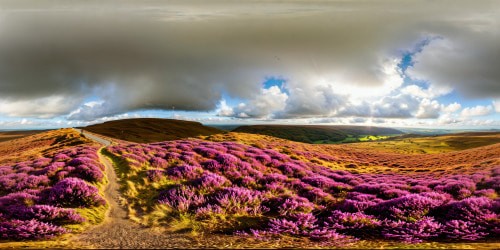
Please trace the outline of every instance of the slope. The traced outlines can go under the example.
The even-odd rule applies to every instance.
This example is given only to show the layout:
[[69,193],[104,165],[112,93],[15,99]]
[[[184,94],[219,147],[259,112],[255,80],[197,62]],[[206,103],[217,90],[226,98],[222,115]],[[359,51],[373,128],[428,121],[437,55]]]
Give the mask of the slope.
[[348,126],[312,125],[250,125],[248,126],[241,126],[233,130],[233,132],[237,132],[267,135],[294,141],[310,143],[330,143],[353,142],[367,140],[373,140],[384,139],[392,135],[399,135],[404,133],[395,129],[378,127],[356,126]]
[[136,119],[128,119],[105,122],[105,123],[88,126],[82,129],[90,132],[121,140],[140,143],[146,143],[173,140],[191,137],[206,136],[221,133],[223,131],[212,127],[208,127],[197,122],[169,119],[145,118],[140,118]]

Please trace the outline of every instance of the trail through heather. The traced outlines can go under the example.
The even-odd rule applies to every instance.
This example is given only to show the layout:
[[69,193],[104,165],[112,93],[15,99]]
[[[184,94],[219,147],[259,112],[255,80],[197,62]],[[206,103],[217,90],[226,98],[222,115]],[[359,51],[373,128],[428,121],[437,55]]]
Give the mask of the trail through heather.
[[[101,149],[99,155],[100,161],[106,166],[106,175],[108,179],[108,183],[104,191],[104,195],[109,207],[104,222],[76,236],[75,240],[79,247],[100,248],[172,248],[180,248],[193,247],[190,239],[182,235],[176,234],[162,234],[155,232],[148,228],[143,227],[127,219],[127,212],[124,207],[120,205],[121,195],[119,189],[118,179],[112,163],[107,157],[102,154]],[[106,146],[110,145],[111,142],[88,133],[82,132],[86,137]]]

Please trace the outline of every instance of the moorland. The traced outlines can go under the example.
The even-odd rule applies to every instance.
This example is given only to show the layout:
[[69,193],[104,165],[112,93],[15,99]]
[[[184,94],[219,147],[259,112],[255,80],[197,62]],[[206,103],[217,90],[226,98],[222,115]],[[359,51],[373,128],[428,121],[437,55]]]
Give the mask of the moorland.
[[[81,130],[67,129],[44,131],[0,143],[0,247],[98,247],[102,248],[223,247],[311,247],[374,248],[387,247],[448,248],[497,248],[499,231],[500,133],[463,133],[434,136],[411,135],[382,128],[350,127],[335,133],[357,138],[386,135],[390,137],[368,142],[332,144],[328,138],[321,144],[299,142],[255,130],[250,133],[221,131],[198,123],[172,120],[129,119],[90,126]],[[326,127],[320,127],[327,137],[332,135]],[[310,127],[305,127],[303,135],[310,136]],[[290,131],[302,130],[298,125]]]

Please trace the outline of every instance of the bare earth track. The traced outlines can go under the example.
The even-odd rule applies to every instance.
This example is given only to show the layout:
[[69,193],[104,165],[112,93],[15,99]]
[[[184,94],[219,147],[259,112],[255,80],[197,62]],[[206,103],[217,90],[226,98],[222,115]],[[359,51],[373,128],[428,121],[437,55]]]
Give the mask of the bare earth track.
[[[91,248],[131,248],[135,249],[140,248],[177,248],[196,247],[192,244],[192,240],[184,235],[165,233],[159,233],[143,227],[127,219],[127,211],[119,203],[121,196],[119,190],[119,185],[113,164],[99,151],[100,160],[106,167],[106,173],[108,181],[104,194],[109,206],[105,221],[101,224],[94,227],[75,237],[75,241],[78,247]],[[86,137],[106,146],[111,144],[111,142],[88,133],[83,132]]]

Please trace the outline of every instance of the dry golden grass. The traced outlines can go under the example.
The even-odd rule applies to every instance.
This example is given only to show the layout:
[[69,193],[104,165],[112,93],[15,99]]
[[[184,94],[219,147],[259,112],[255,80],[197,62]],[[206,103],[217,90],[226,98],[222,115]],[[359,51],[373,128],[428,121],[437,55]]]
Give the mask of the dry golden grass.
[[31,135],[45,132],[45,130],[31,130],[27,131],[14,131],[0,132],[0,142],[3,142],[12,140],[25,137]]
[[396,138],[384,141],[351,144],[354,147],[364,149],[376,149],[385,152],[389,152],[405,154],[432,154],[452,152],[455,151],[469,149],[500,143],[500,133],[488,132],[479,132],[477,133],[462,133],[438,136],[416,137],[404,137]]
[[2,142],[0,144],[0,164],[6,164],[20,162],[34,159],[45,156],[62,149],[85,144],[86,145],[97,145],[92,141],[83,137],[81,137],[79,133],[72,129],[61,129],[57,130],[53,130],[36,134],[13,140]]

